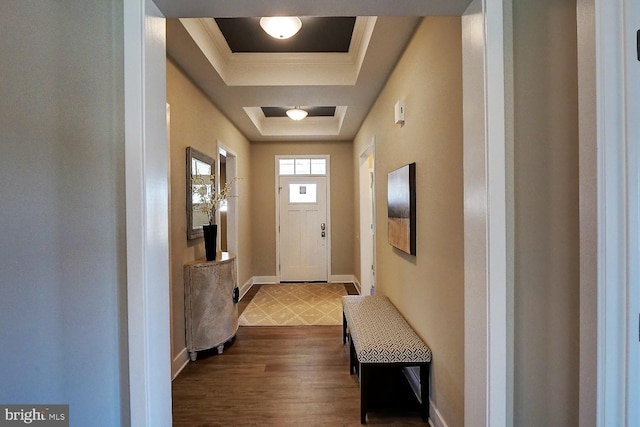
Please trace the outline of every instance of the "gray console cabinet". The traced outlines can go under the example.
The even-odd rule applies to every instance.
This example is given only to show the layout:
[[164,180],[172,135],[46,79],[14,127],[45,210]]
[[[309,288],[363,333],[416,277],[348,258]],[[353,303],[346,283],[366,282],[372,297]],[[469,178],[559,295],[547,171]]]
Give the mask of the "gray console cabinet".
[[238,316],[237,305],[234,300],[234,290],[237,286],[235,256],[227,252],[219,252],[215,261],[206,261],[202,260],[190,263],[184,266],[185,302],[186,343],[190,359],[195,362],[197,356],[197,352],[217,348],[218,354],[223,352],[225,343],[235,336],[238,328]]

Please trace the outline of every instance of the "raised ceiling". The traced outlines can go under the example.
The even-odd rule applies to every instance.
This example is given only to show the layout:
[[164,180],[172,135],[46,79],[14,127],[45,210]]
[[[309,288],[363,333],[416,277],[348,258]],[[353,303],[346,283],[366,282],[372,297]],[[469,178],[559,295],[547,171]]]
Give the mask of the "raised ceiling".
[[[167,20],[167,54],[201,89],[224,114],[252,141],[287,140],[352,140],[420,21],[420,17],[426,15],[460,15],[471,0],[351,1],[296,0],[292,1],[242,2],[183,0],[155,0],[166,17],[208,17],[204,18]],[[290,40],[269,39],[259,27],[259,16],[296,15],[303,19],[302,31]],[[285,109],[300,106],[315,110],[304,120],[295,122],[283,115]],[[393,105],[388,119],[393,121]]]
[[215,18],[215,21],[232,53],[348,53],[356,19],[355,17],[301,17],[302,27],[298,34],[291,38],[283,40],[275,39],[264,32],[259,24],[260,18],[255,17],[251,18]]

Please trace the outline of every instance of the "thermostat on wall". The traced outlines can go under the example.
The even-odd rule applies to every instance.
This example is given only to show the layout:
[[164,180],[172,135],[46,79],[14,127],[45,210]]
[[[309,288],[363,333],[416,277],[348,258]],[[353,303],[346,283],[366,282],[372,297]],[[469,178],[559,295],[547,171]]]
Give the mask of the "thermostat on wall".
[[398,100],[395,105],[395,124],[404,124],[405,119],[404,102],[403,100]]

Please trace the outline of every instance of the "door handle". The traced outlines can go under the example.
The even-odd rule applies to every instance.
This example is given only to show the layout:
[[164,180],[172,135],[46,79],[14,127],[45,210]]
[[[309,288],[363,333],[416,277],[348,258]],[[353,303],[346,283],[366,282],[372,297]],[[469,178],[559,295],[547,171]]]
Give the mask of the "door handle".
[[325,223],[322,223],[320,227],[322,231],[323,230],[324,231],[326,227]]

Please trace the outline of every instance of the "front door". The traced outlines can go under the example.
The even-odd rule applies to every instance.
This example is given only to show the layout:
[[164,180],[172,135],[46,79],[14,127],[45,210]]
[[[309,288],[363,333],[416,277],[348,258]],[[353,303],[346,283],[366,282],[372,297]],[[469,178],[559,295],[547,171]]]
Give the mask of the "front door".
[[309,177],[291,176],[281,176],[279,182],[279,208],[280,282],[314,281],[328,281],[327,254],[328,229],[327,224],[326,176]]

